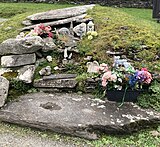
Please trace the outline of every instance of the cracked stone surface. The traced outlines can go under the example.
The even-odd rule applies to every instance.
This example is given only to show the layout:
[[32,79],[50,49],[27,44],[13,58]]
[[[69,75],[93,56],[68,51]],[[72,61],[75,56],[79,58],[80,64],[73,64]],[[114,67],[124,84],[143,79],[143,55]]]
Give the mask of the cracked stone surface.
[[103,100],[93,99],[93,95],[80,95],[73,93],[57,93],[49,94],[41,92],[38,93],[28,94],[20,97],[19,101],[17,101],[10,103],[2,109],[0,111],[0,119],[5,122],[8,122],[41,129],[51,130],[55,132],[73,135],[74,136],[83,137],[89,139],[97,139],[99,133],[120,133],[124,134],[133,132],[151,125],[160,124],[160,113],[155,112],[151,110],[142,109],[136,105],[132,103],[126,103],[119,109],[117,103],[109,102],[101,101]]

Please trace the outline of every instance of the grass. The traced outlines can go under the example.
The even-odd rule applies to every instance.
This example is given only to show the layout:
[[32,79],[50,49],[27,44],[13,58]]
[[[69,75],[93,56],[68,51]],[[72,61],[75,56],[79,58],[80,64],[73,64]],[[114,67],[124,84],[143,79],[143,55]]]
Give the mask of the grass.
[[[98,60],[101,62],[113,63],[110,57],[105,54],[106,50],[118,51],[120,50],[126,52],[128,57],[132,52],[139,51],[136,55],[139,58],[144,60],[140,61],[133,61],[137,67],[146,66],[153,71],[160,72],[160,60],[155,60],[155,56],[160,53],[160,24],[157,24],[151,17],[152,12],[148,9],[118,8],[113,8],[97,6],[94,10],[88,13],[95,19],[96,29],[99,35],[99,37],[89,42],[86,37],[79,46],[82,55],[93,55],[94,60]],[[95,141],[86,141],[86,140],[59,135],[49,132],[45,132],[37,131],[6,124],[0,124],[0,133],[7,131],[7,130],[12,131],[21,135],[31,133],[38,134],[42,137],[48,137],[54,140],[61,140],[68,141],[79,146],[84,146],[81,144],[85,144],[89,146],[97,147],[116,146],[116,147],[133,146],[158,147],[160,144],[160,137],[156,137],[151,135],[149,130],[139,132],[129,136],[113,136],[103,135],[99,140]],[[35,13],[52,9],[56,9],[60,8],[69,7],[73,5],[38,4],[22,3],[0,3],[0,17],[9,18],[9,20],[1,24],[0,29],[0,43],[6,39],[15,37],[19,33],[19,29],[22,28],[21,22],[29,15]],[[143,44],[147,44],[147,48],[142,51],[140,49]],[[150,130],[154,130],[157,128],[153,128]]]
[[[151,19],[151,10],[146,10],[146,12],[143,8],[141,13],[140,9],[135,9],[135,12],[133,11],[134,9],[122,8],[118,8],[102,7],[98,6],[93,9],[89,14],[94,18],[96,26],[96,30],[97,30],[99,35],[98,38],[89,42],[85,38],[80,45],[80,49],[82,50],[84,54],[91,54],[97,61],[112,63],[111,58],[104,53],[108,50],[113,51],[120,51],[124,52],[129,59],[131,59],[135,66],[135,67],[139,68],[144,67],[148,67],[150,71],[155,71],[160,72],[159,63],[160,65],[160,60],[156,60],[156,55],[160,54],[160,41],[159,43],[160,35],[160,25],[155,22],[155,21]],[[144,49],[141,48],[145,45],[146,48]],[[138,16],[135,16],[137,12]],[[86,50],[83,49],[86,47]]]
[[35,4],[31,3],[0,3],[0,17],[7,18],[9,18],[15,16],[15,15],[24,13],[29,12],[33,13],[42,12],[44,11],[56,9],[69,7],[74,5],[65,4],[67,5],[63,4],[64,5],[53,4],[55,5],[51,4],[43,4],[39,3]]
[[[134,146],[139,147],[143,146],[144,147],[158,147],[160,144],[160,137],[156,137],[151,135],[151,130],[143,131],[142,131],[139,133],[134,133],[133,135],[119,136],[102,135],[99,140],[93,141],[89,141],[87,140],[69,136],[57,134],[49,131],[39,131],[35,129],[31,129],[26,127],[20,127],[16,125],[12,125],[4,123],[0,123],[0,135],[3,134],[13,134],[19,138],[19,137],[23,138],[23,136],[31,136],[34,138],[39,137],[43,139],[45,138],[50,140],[51,141],[56,141],[65,142],[68,146],[68,144],[77,146],[78,147],[86,146],[91,147],[107,147],[105,146],[114,147],[129,147]],[[155,128],[154,128],[155,130],[157,129]]]

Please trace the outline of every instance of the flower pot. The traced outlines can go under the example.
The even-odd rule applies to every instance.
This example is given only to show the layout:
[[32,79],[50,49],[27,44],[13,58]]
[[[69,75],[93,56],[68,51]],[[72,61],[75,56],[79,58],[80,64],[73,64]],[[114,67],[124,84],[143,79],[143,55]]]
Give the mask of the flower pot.
[[135,90],[127,89],[126,93],[125,94],[125,90],[110,90],[106,91],[106,94],[107,98],[109,101],[122,102],[123,97],[124,95],[124,102],[135,102],[137,101],[137,97],[144,91],[142,90]]

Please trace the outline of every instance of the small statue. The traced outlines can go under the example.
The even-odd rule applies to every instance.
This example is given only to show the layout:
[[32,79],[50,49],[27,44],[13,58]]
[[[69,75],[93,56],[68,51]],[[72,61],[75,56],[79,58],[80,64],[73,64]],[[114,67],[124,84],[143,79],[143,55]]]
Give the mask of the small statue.
[[87,24],[87,32],[91,31],[89,32],[91,32],[95,30],[94,23],[92,21],[88,21],[90,22]]

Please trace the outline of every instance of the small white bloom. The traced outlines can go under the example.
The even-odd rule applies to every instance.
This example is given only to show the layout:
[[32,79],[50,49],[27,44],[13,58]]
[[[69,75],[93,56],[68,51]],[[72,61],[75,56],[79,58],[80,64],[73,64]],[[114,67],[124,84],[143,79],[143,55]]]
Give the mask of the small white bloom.
[[53,68],[55,69],[53,70],[58,70],[60,68],[57,66]]
[[122,90],[122,86],[118,86],[117,90]]
[[121,84],[122,83],[122,79],[120,78],[118,78],[118,80]]
[[51,56],[47,56],[46,59],[48,62],[52,62],[52,57]]

